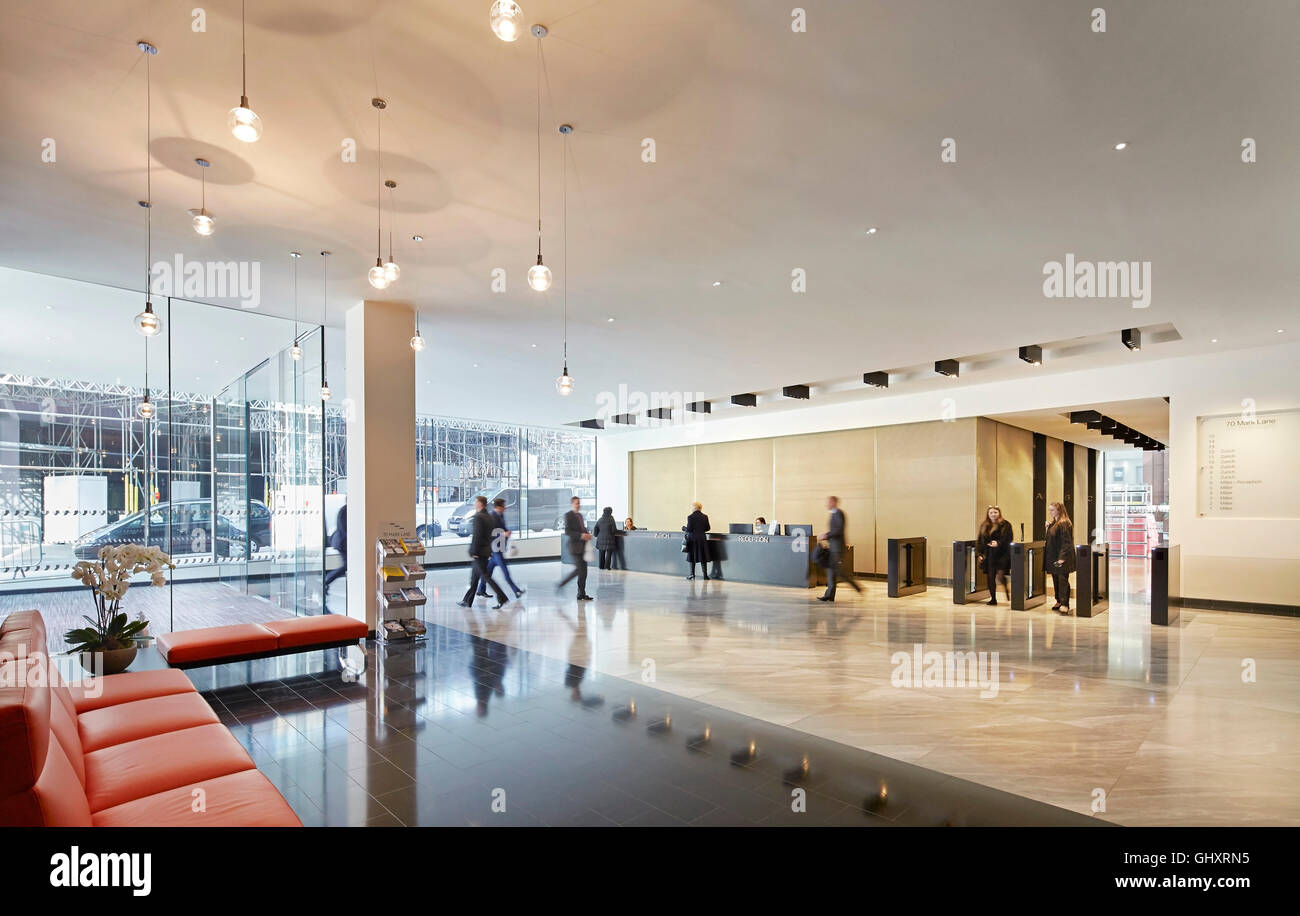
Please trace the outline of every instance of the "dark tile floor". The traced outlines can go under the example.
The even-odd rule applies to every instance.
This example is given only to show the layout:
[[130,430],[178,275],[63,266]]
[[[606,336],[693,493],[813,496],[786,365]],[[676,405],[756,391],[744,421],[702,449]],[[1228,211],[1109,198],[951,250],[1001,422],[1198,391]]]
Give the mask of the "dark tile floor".
[[607,676],[459,631],[430,625],[428,640],[393,647],[368,645],[360,678],[345,677],[335,653],[313,653],[189,671],[194,682],[268,777],[276,784],[306,825],[745,826],[1086,825],[1097,820]]

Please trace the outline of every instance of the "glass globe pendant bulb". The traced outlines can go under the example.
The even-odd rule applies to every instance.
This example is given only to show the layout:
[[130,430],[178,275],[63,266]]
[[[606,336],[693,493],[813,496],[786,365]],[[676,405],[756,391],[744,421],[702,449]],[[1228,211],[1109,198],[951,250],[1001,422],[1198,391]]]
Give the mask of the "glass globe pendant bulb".
[[556,392],[562,396],[567,396],[571,395],[574,389],[574,379],[570,376],[566,365],[561,376],[556,379]]
[[395,261],[389,260],[383,264],[383,268],[385,276],[389,284],[396,282],[400,275],[400,268]]
[[260,117],[250,108],[247,96],[241,96],[240,105],[231,109],[228,114],[228,125],[234,137],[243,142],[256,142],[262,134],[262,123]]
[[323,384],[320,390],[320,396],[322,401],[329,401],[332,395],[331,390],[327,384]]
[[303,351],[296,341],[295,342],[288,351],[291,358],[296,361],[301,360],[303,355]]
[[538,263],[530,268],[527,274],[527,282],[532,289],[539,292],[544,292],[550,288],[552,283],[552,274],[549,268],[542,263],[541,257],[539,254]]
[[151,420],[155,415],[155,407],[146,395],[137,407],[137,413],[140,418],[144,420]]
[[426,348],[426,343],[423,337],[418,332],[409,341],[412,350],[418,353],[422,351]]
[[371,286],[380,290],[385,289],[391,284],[381,260],[377,258],[376,265],[368,270],[368,280]]
[[201,236],[207,237],[212,235],[215,228],[214,218],[204,210],[194,213],[192,220],[194,231]]
[[520,6],[512,0],[495,0],[490,9],[490,22],[493,33],[503,41],[510,42],[517,40],[522,33],[523,12]]
[[151,337],[158,335],[161,329],[161,321],[154,312],[151,301],[147,301],[144,311],[135,316],[134,321],[138,332],[144,336]]

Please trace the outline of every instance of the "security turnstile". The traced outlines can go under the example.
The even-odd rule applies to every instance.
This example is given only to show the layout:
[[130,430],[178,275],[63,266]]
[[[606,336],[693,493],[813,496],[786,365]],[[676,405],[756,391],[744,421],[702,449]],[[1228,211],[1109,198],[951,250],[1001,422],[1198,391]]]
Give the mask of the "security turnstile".
[[1043,562],[1044,540],[1025,542],[1012,542],[1011,547],[1011,606],[1013,610],[1022,611],[1037,607],[1045,602],[1046,595],[1045,574]]
[[1150,552],[1151,568],[1151,602],[1150,607],[1151,623],[1157,625],[1170,625],[1178,619],[1180,611],[1180,575],[1181,571],[1180,550],[1177,545],[1154,547]]
[[1109,577],[1109,554],[1106,544],[1080,545],[1075,546],[1076,563],[1075,617],[1092,617],[1100,615],[1108,609]]
[[972,540],[953,541],[953,573],[952,577],[953,603],[959,605],[980,601],[987,601],[990,596],[987,586],[987,577],[980,571],[976,540]]
[[887,539],[887,596],[892,597],[901,597],[926,591],[926,539],[922,537]]

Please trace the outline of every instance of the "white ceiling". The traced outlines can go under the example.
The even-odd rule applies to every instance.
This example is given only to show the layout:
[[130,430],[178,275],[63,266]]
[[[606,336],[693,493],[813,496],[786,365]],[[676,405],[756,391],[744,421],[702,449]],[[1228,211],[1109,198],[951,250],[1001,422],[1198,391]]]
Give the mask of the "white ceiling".
[[[409,302],[420,309],[430,347],[419,358],[421,411],[550,424],[594,416],[599,391],[699,391],[710,397],[860,376],[864,372],[1152,325],[1174,325],[1182,338],[1158,349],[1165,356],[1293,338],[1300,217],[1294,87],[1300,83],[1300,15],[1294,5],[1162,0],[1109,4],[1106,34],[1090,31],[1090,4],[997,0],[869,0],[807,4],[808,32],[790,31],[790,5],[767,0],[525,0],[526,19],[550,26],[542,120],[546,249],[557,283],[547,296],[528,291],[523,276],[536,251],[535,42],[500,43],[487,29],[488,0],[359,3],[354,0],[256,0],[248,6],[248,93],[266,128],[258,144],[239,144],[226,130],[225,113],[239,98],[239,3],[205,4],[206,32],[192,32],[190,3],[7,0],[1,12],[0,265],[138,289],[144,262],[144,69],[136,39],[155,41],[152,153],[155,258],[261,260],[264,312],[289,314],[290,250],[332,249],[329,324],[341,327],[343,310],[366,296]],[[1137,312],[1127,301],[1044,300],[1041,266],[1072,251],[1080,260],[1150,260],[1154,277],[1151,307]],[[375,116],[370,97],[385,96],[385,175],[397,181],[395,245],[404,276],[390,292],[374,294],[363,278],[374,257]],[[562,320],[561,120],[574,124],[568,167],[569,362],[579,393],[557,398]],[[209,240],[192,233],[186,209],[199,205],[196,155],[210,159],[207,202],[219,225]],[[302,316],[320,321],[320,278],[314,263],[301,268]],[[1259,162],[1240,163],[1242,137],[1258,140]],[[957,139],[958,163],[940,163],[940,140]],[[339,144],[355,137],[360,161],[344,165]],[[508,270],[508,293],[490,291],[494,267]],[[791,269],[807,270],[807,293],[790,292]],[[657,163],[640,161],[643,137],[657,140]],[[58,162],[41,162],[41,141],[56,139]]]
[[1093,402],[1052,410],[1042,410],[990,415],[992,419],[1025,429],[1098,450],[1137,450],[1133,447],[1095,430],[1090,430],[1081,424],[1072,424],[1069,419],[1070,411],[1097,410],[1103,415],[1166,444],[1169,440],[1169,403],[1162,398],[1144,398],[1118,402]]

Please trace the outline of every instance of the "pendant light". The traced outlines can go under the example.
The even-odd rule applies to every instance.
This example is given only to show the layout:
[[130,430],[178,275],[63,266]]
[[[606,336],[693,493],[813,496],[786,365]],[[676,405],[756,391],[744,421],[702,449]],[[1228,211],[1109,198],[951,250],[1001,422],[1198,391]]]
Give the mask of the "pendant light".
[[392,226],[394,219],[393,191],[398,184],[392,180],[385,180],[384,185],[389,189],[390,197],[389,220],[389,254],[388,261],[383,264],[386,279],[390,285],[398,280],[400,274],[400,268],[393,259],[392,236]]
[[213,216],[206,211],[206,171],[211,165],[210,161],[202,158],[195,158],[195,162],[200,168],[202,194],[201,199],[201,207],[197,210],[192,209],[188,211],[192,217],[193,230],[201,236],[207,237],[213,234],[215,228]]
[[138,202],[139,206],[146,210],[146,280],[145,287],[146,303],[143,311],[134,317],[134,323],[138,332],[146,337],[155,336],[161,332],[162,322],[154,312],[151,300],[151,285],[152,275],[151,252],[151,174],[152,157],[149,148],[151,137],[151,76],[150,61],[158,52],[157,47],[149,42],[142,40],[137,42],[137,47],[144,53],[146,66],[146,199]]
[[572,130],[571,125],[563,124],[559,129],[564,138],[562,163],[563,211],[563,297],[563,372],[555,381],[557,393],[566,397],[572,394],[575,384],[567,365],[567,282],[568,278],[567,265],[567,181],[568,137]]
[[136,408],[136,412],[140,419],[147,422],[155,417],[155,406],[150,400],[149,393],[148,366],[148,346],[149,340],[147,336],[144,341],[145,345],[145,377],[143,393],[143,398]]
[[409,341],[412,350],[418,353],[422,351],[426,348],[426,343],[420,332],[420,320],[419,311],[417,310],[415,316],[415,334]]
[[328,401],[333,396],[327,381],[324,354],[324,328],[328,315],[327,282],[327,259],[332,253],[326,249],[320,252],[322,257],[323,295],[321,334],[322,357],[321,362],[322,384],[320,390],[320,397],[322,401]]
[[244,0],[241,0],[241,64],[242,86],[241,99],[239,105],[231,109],[228,114],[228,125],[234,137],[241,141],[250,143],[259,140],[262,133],[262,123],[260,117],[251,109],[246,92],[246,27],[245,23]]
[[532,289],[539,292],[546,292],[552,284],[552,272],[543,262],[542,247],[541,141],[541,125],[540,110],[542,75],[544,64],[541,39],[546,35],[546,29],[541,26],[535,26],[533,32],[537,37],[537,101],[536,105],[537,119],[536,125],[537,139],[537,181],[538,203],[538,246],[537,263],[527,271],[527,282]]
[[382,192],[379,188],[382,177],[382,112],[386,107],[386,101],[380,98],[372,98],[372,105],[377,111],[378,139],[377,183],[377,256],[375,266],[370,269],[367,276],[368,281],[373,288],[381,290],[385,289],[391,284],[382,260]]
[[288,352],[292,360],[299,362],[304,354],[299,342],[298,311],[298,263],[302,256],[299,251],[291,251],[289,255],[293,261],[293,300],[294,328],[293,343]]
[[523,12],[520,6],[513,0],[495,0],[490,9],[490,25],[493,32],[500,39],[507,42],[513,42],[518,39],[522,30]]

